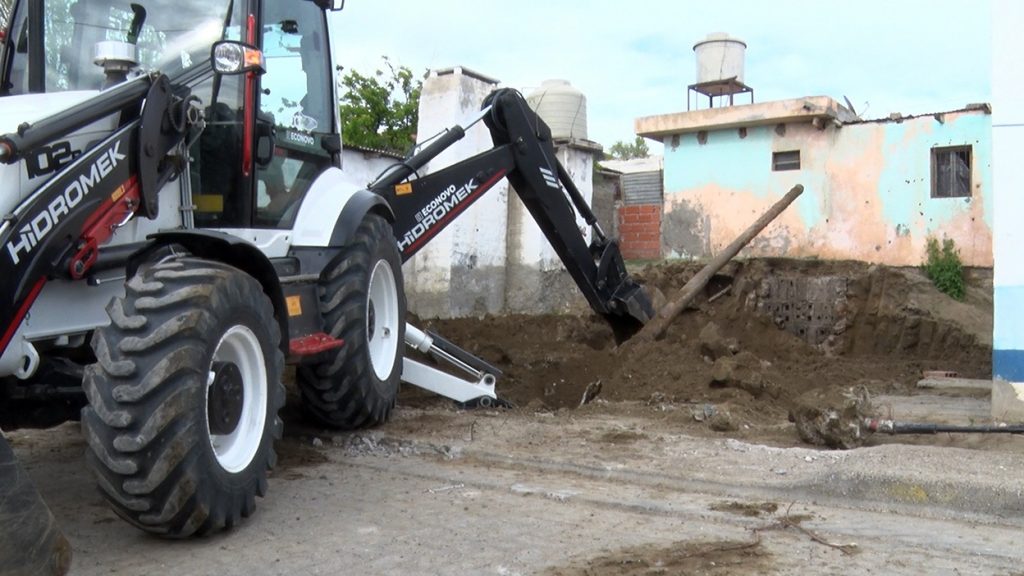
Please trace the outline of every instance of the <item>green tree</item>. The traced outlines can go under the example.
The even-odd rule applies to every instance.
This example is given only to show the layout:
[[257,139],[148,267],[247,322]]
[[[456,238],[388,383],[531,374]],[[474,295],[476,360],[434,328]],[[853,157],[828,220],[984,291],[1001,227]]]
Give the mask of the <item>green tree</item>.
[[364,75],[354,70],[348,71],[341,80],[343,90],[340,107],[343,135],[346,143],[364,147],[387,150],[403,153],[415,143],[419,101],[422,89],[422,79],[415,78],[411,70],[404,66],[394,66],[387,57],[381,57],[385,65],[370,75]]
[[650,153],[646,142],[644,138],[640,136],[636,136],[634,142],[630,144],[625,143],[621,140],[616,142],[610,147],[609,152],[610,156],[616,159],[625,160],[648,157]]

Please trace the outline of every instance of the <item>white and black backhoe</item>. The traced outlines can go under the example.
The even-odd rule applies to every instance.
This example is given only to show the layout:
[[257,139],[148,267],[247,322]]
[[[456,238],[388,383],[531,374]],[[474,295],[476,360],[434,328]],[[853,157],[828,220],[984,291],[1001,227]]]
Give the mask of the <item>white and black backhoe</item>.
[[[387,421],[402,380],[462,402],[494,403],[497,369],[438,336],[407,325],[401,265],[502,177],[509,180],[593,308],[625,339],[653,315],[649,299],[627,273],[617,246],[603,231],[555,155],[549,130],[514,89],[496,90],[478,115],[492,133],[493,149],[421,178],[416,171],[465,134],[456,125],[367,185],[340,169],[341,140],[326,11],[341,8],[339,0],[14,0],[12,16],[0,33],[0,416],[5,426],[50,425],[79,415],[98,487],[120,517],[148,532],[181,538],[231,527],[252,513],[275,461],[274,442],[282,433],[283,368],[294,364],[305,412],[324,425],[350,430]],[[60,573],[70,562],[70,549],[5,441],[0,439],[0,516],[15,519],[0,526],[0,573]],[[424,352],[451,365],[453,374],[406,356],[406,352]],[[593,227],[589,244],[574,223],[577,212]]]

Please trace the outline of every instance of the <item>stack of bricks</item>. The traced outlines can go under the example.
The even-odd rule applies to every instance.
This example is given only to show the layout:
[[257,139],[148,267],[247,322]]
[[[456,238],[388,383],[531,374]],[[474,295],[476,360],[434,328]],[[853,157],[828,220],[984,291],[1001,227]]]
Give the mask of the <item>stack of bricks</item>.
[[622,254],[625,259],[660,259],[661,241],[661,216],[662,206],[658,204],[635,204],[633,205],[624,205],[619,208],[619,241]]

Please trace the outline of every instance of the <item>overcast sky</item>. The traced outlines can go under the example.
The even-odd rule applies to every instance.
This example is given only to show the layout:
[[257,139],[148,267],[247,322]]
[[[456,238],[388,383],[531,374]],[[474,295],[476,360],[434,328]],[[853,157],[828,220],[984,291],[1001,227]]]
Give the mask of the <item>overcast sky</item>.
[[590,138],[608,147],[616,140],[632,140],[634,117],[686,110],[686,86],[696,81],[693,44],[712,32],[724,31],[747,42],[745,82],[755,90],[756,102],[812,95],[847,96],[864,118],[884,117],[893,112],[912,114],[959,108],[968,103],[990,101],[990,6],[988,0],[700,0],[593,0],[347,0],[345,10],[334,17],[335,44],[340,64],[367,74],[379,67],[382,55],[417,72],[462,64],[528,93],[546,79],[565,78],[587,95]]

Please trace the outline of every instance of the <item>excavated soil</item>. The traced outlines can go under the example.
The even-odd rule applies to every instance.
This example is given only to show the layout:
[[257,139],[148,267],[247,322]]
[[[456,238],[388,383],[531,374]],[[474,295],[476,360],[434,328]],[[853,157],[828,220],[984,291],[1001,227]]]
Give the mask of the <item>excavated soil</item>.
[[[612,405],[648,407],[658,412],[688,410],[693,421],[713,431],[745,436],[784,425],[808,398],[842,397],[849,389],[865,390],[869,395],[910,393],[924,370],[949,370],[967,378],[986,378],[991,376],[992,299],[990,271],[968,271],[968,296],[960,303],[938,292],[919,270],[871,266],[860,263],[760,259],[732,263],[711,281],[702,296],[673,322],[663,339],[620,353],[604,320],[596,316],[510,316],[426,321],[425,325],[497,366],[505,373],[498,383],[499,395],[526,410],[571,410],[581,408],[585,396],[598,398],[582,409],[595,411]],[[808,278],[839,282],[843,287],[828,304],[827,336],[813,346],[806,332],[780,316],[781,306],[766,307],[768,287],[790,278],[806,284]],[[658,288],[670,297],[700,268],[696,263],[670,263],[650,266],[634,274],[644,283]],[[422,401],[424,396],[406,392],[404,403]],[[612,437],[609,442],[630,442]]]
[[671,574],[698,574],[704,576],[731,576],[765,574],[772,568],[771,555],[757,540],[750,542],[737,541],[714,542],[680,542],[667,547],[651,545],[641,546],[611,553],[564,568],[556,568],[546,571],[544,576],[653,576]]

